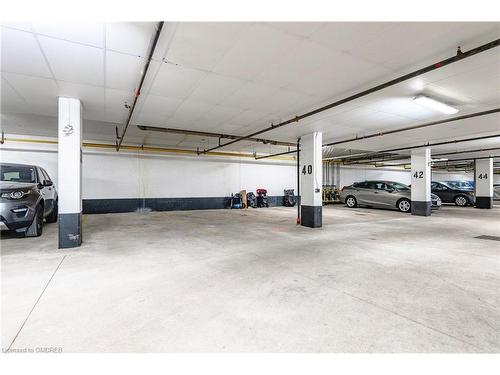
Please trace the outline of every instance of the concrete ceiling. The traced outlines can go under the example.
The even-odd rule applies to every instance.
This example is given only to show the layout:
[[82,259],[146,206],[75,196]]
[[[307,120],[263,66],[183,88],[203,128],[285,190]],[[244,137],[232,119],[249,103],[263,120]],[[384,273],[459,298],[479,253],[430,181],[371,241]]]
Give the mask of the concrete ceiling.
[[[466,50],[500,37],[500,24],[464,22],[412,23],[290,23],[166,23],[144,85],[132,123],[166,127],[244,135],[370,87],[453,55],[459,45]],[[2,25],[1,87],[2,127],[8,133],[56,136],[57,96],[79,97],[84,103],[85,140],[114,142],[115,125],[122,129],[128,115],[124,103],[131,102],[155,27],[155,23],[88,23],[82,24],[11,23]],[[460,109],[459,115],[491,109],[500,106],[500,47],[486,52],[325,112],[292,125],[266,133],[262,137],[289,141],[315,130],[322,131],[325,142],[442,119],[447,117],[417,105],[410,99],[419,93],[425,93],[444,100]],[[500,118],[497,114],[484,117],[342,145],[342,148],[374,150],[465,136],[498,133]],[[124,143],[131,143],[188,148],[215,146],[216,139],[170,134],[143,132],[131,125]],[[279,147],[242,142],[226,149],[243,151],[280,152]],[[495,139],[459,146],[467,149],[500,141]]]

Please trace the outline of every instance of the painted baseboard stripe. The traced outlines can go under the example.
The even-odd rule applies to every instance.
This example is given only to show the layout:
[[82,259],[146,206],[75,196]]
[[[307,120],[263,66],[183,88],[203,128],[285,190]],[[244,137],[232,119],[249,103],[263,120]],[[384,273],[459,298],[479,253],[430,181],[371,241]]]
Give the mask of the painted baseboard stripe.
[[[192,210],[215,209],[223,209],[228,208],[230,198],[226,197],[189,197],[187,198],[135,198],[113,199],[83,199],[83,214],[121,213],[132,212],[149,209],[153,211],[173,211]],[[284,196],[268,196],[268,200],[269,206],[283,206],[284,200]]]

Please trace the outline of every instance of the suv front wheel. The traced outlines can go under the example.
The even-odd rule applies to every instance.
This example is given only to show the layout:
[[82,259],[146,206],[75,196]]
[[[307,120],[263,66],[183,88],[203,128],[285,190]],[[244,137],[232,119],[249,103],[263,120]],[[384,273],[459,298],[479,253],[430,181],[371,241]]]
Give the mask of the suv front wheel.
[[35,215],[33,220],[31,224],[27,229],[25,233],[26,237],[37,237],[42,235],[43,229],[43,207],[42,205],[38,205],[36,209]]
[[58,218],[58,203],[59,202],[55,201],[53,209],[50,215],[48,217],[47,215],[46,222],[49,223],[53,223],[57,222]]

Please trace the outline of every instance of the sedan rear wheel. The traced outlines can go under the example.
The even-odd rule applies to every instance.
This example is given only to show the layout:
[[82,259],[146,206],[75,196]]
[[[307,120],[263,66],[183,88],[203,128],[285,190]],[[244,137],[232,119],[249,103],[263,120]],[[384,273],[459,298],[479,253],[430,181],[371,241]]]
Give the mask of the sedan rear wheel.
[[346,199],[346,205],[350,208],[355,208],[357,206],[357,202],[356,198],[352,196],[348,196]]
[[461,195],[460,195],[456,197],[455,196],[454,203],[458,206],[459,206],[463,207],[468,205],[468,203],[469,203],[467,198]]
[[403,199],[398,202],[398,207],[399,211],[404,212],[406,213],[410,211],[411,207],[411,205],[410,201],[406,199]]

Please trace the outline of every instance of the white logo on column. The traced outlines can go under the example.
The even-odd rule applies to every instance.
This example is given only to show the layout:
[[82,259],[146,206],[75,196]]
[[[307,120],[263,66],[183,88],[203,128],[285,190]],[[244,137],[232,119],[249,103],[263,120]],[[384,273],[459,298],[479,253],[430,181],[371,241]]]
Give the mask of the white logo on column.
[[74,129],[72,125],[71,124],[67,124],[63,129],[63,133],[67,136],[71,135],[74,131]]

